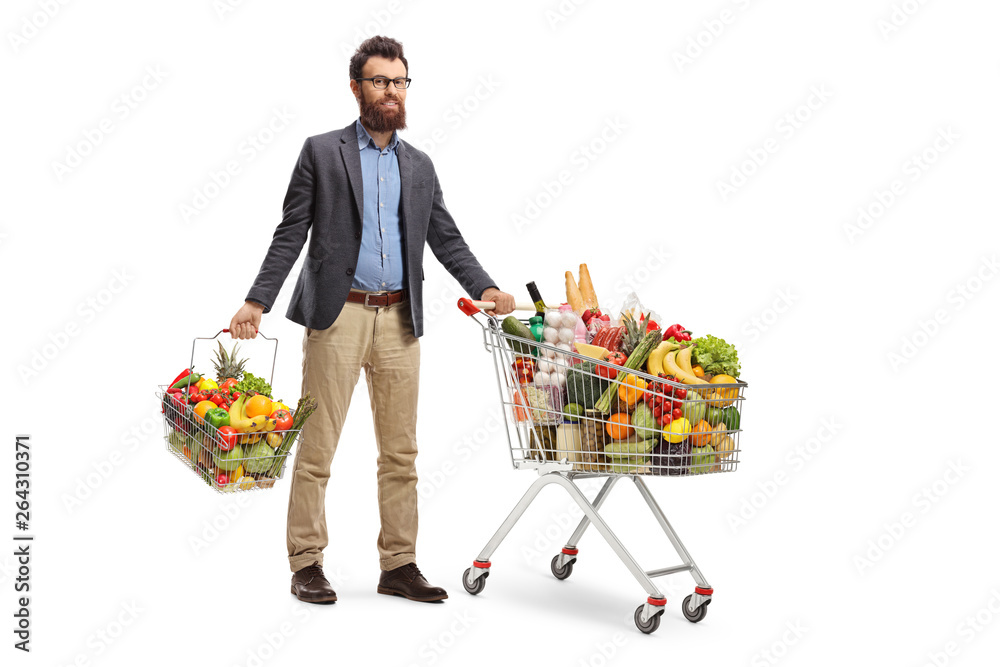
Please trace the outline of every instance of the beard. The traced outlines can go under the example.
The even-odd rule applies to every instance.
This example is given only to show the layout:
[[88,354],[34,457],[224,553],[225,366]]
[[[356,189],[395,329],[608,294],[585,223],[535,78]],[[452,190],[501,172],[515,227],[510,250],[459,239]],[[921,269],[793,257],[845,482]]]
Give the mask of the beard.
[[[374,132],[389,132],[406,129],[406,116],[404,104],[396,95],[384,95],[376,101],[370,102],[364,99],[363,94],[359,101],[360,113],[363,123]],[[384,107],[380,104],[386,101],[394,101],[397,106],[392,109]]]

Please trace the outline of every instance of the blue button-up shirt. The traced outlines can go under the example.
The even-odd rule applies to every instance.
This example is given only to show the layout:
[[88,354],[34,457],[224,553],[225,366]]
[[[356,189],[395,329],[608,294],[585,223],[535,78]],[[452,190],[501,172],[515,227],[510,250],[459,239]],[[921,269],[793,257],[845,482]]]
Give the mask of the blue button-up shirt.
[[354,289],[373,291],[396,290],[404,288],[404,257],[399,208],[401,188],[397,154],[398,138],[395,130],[386,149],[379,149],[374,140],[358,119],[356,124],[363,179],[363,225],[360,254],[352,285]]

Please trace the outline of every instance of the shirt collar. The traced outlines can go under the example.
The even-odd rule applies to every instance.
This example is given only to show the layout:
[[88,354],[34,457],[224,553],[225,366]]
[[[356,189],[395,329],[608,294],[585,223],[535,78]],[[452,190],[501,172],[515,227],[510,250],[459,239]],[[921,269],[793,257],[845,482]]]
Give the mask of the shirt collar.
[[[364,127],[359,117],[356,124],[359,150],[363,149],[370,144],[378,150],[380,150],[372,137]],[[394,151],[398,144],[398,136],[396,131],[393,131],[392,135],[388,144],[387,148]]]

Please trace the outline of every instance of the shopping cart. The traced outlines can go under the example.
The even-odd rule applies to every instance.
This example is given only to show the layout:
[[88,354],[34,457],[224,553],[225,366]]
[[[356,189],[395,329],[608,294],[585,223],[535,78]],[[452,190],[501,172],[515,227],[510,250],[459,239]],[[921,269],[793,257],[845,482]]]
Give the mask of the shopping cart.
[[[490,558],[542,488],[553,483],[565,489],[585,515],[550,565],[553,576],[561,580],[568,578],[579,555],[578,543],[592,523],[647,593],[647,600],[634,611],[635,624],[644,634],[656,631],[667,600],[652,579],[681,572],[690,572],[695,582],[694,592],[683,600],[682,611],[686,619],[695,624],[705,617],[714,592],[644,482],[644,475],[689,476],[736,471],[739,461],[739,424],[746,383],[685,385],[646,372],[646,364],[627,372],[620,366],[571,351],[570,346],[537,342],[506,333],[497,317],[478,315],[495,304],[462,298],[457,307],[481,325],[485,350],[492,353],[513,468],[519,470],[536,470],[539,475],[462,577],[465,589],[473,596],[483,591],[491,568]],[[683,563],[644,571],[598,512],[617,482],[627,476],[635,485]],[[661,428],[648,420],[649,405],[679,407],[682,417]],[[575,480],[607,477],[592,502],[587,499]],[[517,310],[536,310],[532,304],[518,304]]]
[[[160,399],[167,451],[193,470],[207,485],[222,493],[248,491],[271,488],[283,475],[286,459],[301,429],[278,430],[269,419],[266,430],[233,434],[221,432],[196,413],[191,401],[192,389],[190,385],[176,398],[168,390],[168,385],[159,385],[155,394]],[[195,348],[198,340],[214,340],[230,329],[223,329],[212,337],[196,337],[193,341],[190,368],[194,368]],[[258,332],[258,337],[274,342],[274,355],[269,383],[273,383],[278,341]]]

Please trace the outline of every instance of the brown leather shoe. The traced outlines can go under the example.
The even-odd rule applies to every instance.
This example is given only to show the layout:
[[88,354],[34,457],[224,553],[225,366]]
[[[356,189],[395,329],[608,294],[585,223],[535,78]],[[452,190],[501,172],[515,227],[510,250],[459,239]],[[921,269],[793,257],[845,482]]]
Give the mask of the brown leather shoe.
[[330,583],[326,578],[320,565],[315,563],[295,572],[292,577],[291,592],[300,601],[312,603],[332,603],[337,601],[337,597]]
[[395,569],[382,572],[377,590],[381,594],[401,596],[411,600],[428,602],[444,600],[449,596],[443,588],[430,586],[414,562],[409,563]]

